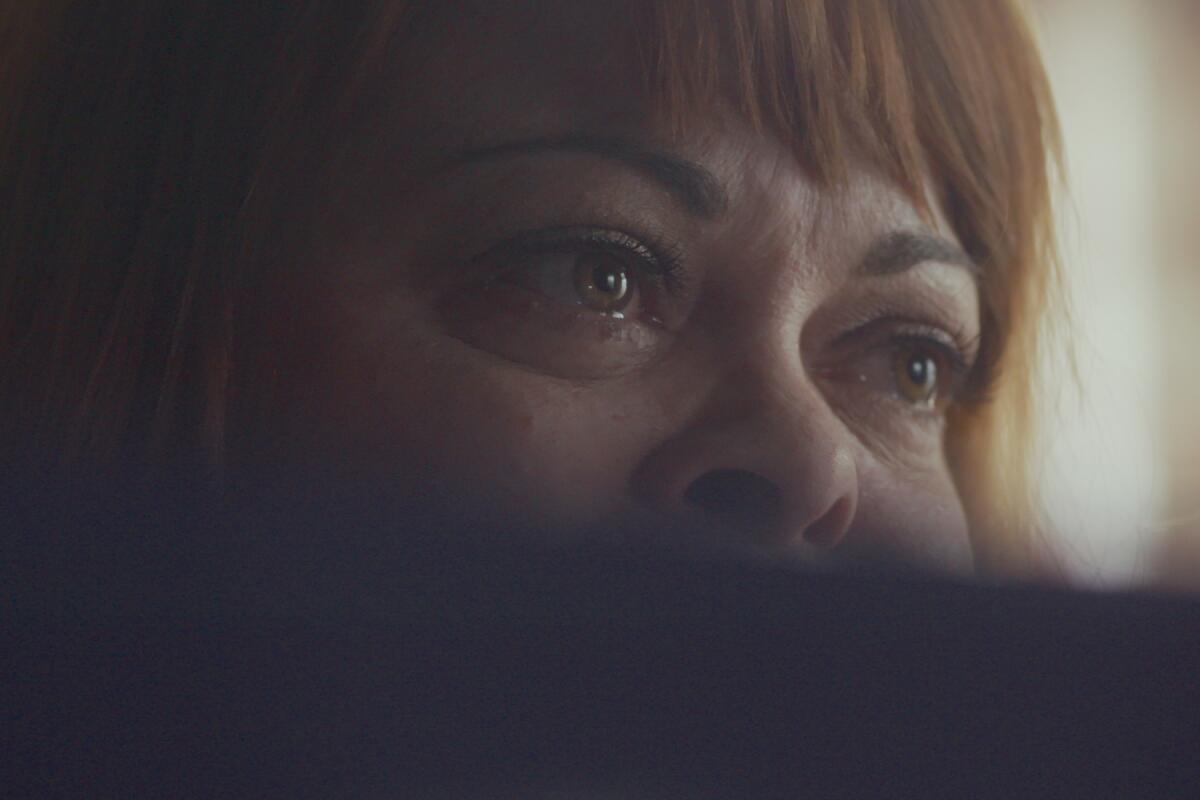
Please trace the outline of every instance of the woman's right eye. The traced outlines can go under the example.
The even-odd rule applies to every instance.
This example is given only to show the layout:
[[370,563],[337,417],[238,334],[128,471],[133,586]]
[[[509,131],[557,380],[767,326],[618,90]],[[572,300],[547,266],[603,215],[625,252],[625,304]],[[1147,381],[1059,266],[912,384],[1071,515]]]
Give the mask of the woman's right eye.
[[522,234],[493,248],[475,259],[495,280],[524,288],[553,300],[584,308],[619,319],[639,319],[646,322],[655,315],[651,306],[656,295],[679,288],[679,259],[672,249],[659,244],[648,246],[639,239],[620,231],[588,228],[558,228]]
[[467,287],[454,293],[441,307],[449,334],[475,347],[514,362],[563,377],[592,379],[614,376],[648,362],[668,333],[659,316],[671,293],[675,264],[634,238],[621,232],[589,229],[558,229],[522,235],[494,247],[471,261],[477,277]]
[[521,263],[501,271],[496,280],[540,294],[548,299],[582,307],[618,319],[637,316],[642,277],[620,256],[600,250],[584,249],[529,255]]

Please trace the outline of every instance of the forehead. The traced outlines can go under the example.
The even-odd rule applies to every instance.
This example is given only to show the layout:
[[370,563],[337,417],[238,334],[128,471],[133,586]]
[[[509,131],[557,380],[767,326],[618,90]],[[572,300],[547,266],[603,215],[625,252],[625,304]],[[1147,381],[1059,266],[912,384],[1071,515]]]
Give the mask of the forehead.
[[525,0],[503,3],[474,0],[462,3],[447,3],[421,22],[417,33],[405,42],[388,96],[393,114],[405,121],[405,129],[438,129],[440,148],[468,147],[501,134],[509,136],[544,133],[548,130],[653,127],[652,104],[643,66],[626,17],[617,12],[622,3],[542,3]]
[[[389,125],[409,137],[404,148],[419,159],[436,158],[437,154],[541,136],[583,132],[630,135],[694,153],[717,144],[757,142],[760,156],[769,144],[780,162],[795,161],[796,130],[770,131],[760,122],[752,125],[738,109],[744,100],[729,82],[717,97],[666,98],[651,74],[663,43],[652,39],[660,33],[645,30],[645,2],[554,2],[470,0],[437,5],[407,40],[386,95],[391,112]],[[831,199],[862,194],[862,172],[870,173],[872,191],[889,181],[878,180],[883,170],[855,154],[850,147],[849,159],[857,163],[859,178],[826,195]],[[928,196],[904,199],[904,206],[930,204]],[[725,152],[725,160],[736,160],[739,154]]]

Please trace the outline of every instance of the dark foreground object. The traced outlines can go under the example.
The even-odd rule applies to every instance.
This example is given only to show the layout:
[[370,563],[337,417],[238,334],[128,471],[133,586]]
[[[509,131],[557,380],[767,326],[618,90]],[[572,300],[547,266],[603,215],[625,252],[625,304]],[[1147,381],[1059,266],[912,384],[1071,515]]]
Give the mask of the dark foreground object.
[[236,498],[143,485],[52,492],[20,487],[4,494],[0,662],[4,797],[630,797],[1200,797],[1200,604],[1180,599],[973,587],[896,577],[817,574],[726,554],[594,543],[548,548],[506,531],[446,531],[374,498],[277,492]]

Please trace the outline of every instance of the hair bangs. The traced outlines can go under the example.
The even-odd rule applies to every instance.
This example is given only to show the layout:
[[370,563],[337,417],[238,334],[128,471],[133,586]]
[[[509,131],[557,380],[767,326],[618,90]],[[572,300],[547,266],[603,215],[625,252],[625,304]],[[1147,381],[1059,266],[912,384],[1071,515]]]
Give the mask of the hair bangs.
[[808,173],[823,183],[844,179],[850,157],[865,159],[881,169],[923,206],[925,182],[931,180],[973,255],[982,260],[1011,261],[1012,222],[1031,219],[1039,209],[1022,207],[1043,196],[1047,185],[1046,152],[1056,152],[1057,136],[1048,88],[1028,26],[1011,4],[952,0],[738,0],[718,4],[700,0],[656,0],[645,5],[637,26],[650,94],[658,98],[665,118],[679,128],[701,108],[729,102],[754,126],[769,129],[789,144]]

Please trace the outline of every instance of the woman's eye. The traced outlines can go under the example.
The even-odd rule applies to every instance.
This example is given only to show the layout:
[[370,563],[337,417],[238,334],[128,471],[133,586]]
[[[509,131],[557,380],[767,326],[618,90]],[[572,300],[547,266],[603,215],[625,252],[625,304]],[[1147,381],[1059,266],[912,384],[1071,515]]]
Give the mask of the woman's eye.
[[598,311],[609,313],[619,312],[627,306],[633,295],[633,284],[627,268],[613,259],[600,254],[589,254],[578,258],[573,273],[574,283],[583,304]]
[[897,393],[905,400],[915,406],[924,407],[935,407],[938,403],[940,382],[938,359],[930,353],[912,348],[901,348],[893,355],[892,368]]
[[584,228],[560,228],[525,233],[501,244],[476,259],[490,272],[492,284],[520,288],[543,298],[578,309],[582,308],[612,318],[649,322],[659,320],[656,300],[679,291],[680,265],[675,250],[659,243],[650,247],[632,236],[618,231]]
[[916,409],[938,411],[942,410],[953,400],[970,368],[969,360],[947,341],[948,335],[901,335],[885,347],[890,354],[886,368],[889,373],[887,383],[895,396]]
[[617,318],[623,318],[630,312],[639,292],[639,277],[635,269],[619,256],[599,250],[584,249],[574,252],[534,253],[514,259],[519,263],[503,268],[496,281],[522,288],[556,301],[585,308]]
[[671,321],[680,319],[679,261],[670,247],[645,245],[636,238],[617,231],[586,228],[562,228],[525,233],[493,247],[471,261],[475,277],[466,286],[449,294],[439,306],[449,333],[476,348],[559,377],[589,379],[613,377],[648,364],[672,335]]
[[942,411],[953,401],[970,369],[970,364],[948,333],[922,328],[918,331],[872,332],[870,325],[867,331],[860,331],[861,340],[855,345],[853,335],[844,348],[833,354],[827,366],[819,369],[819,373],[841,385],[851,387],[858,397],[888,398],[922,414]]

